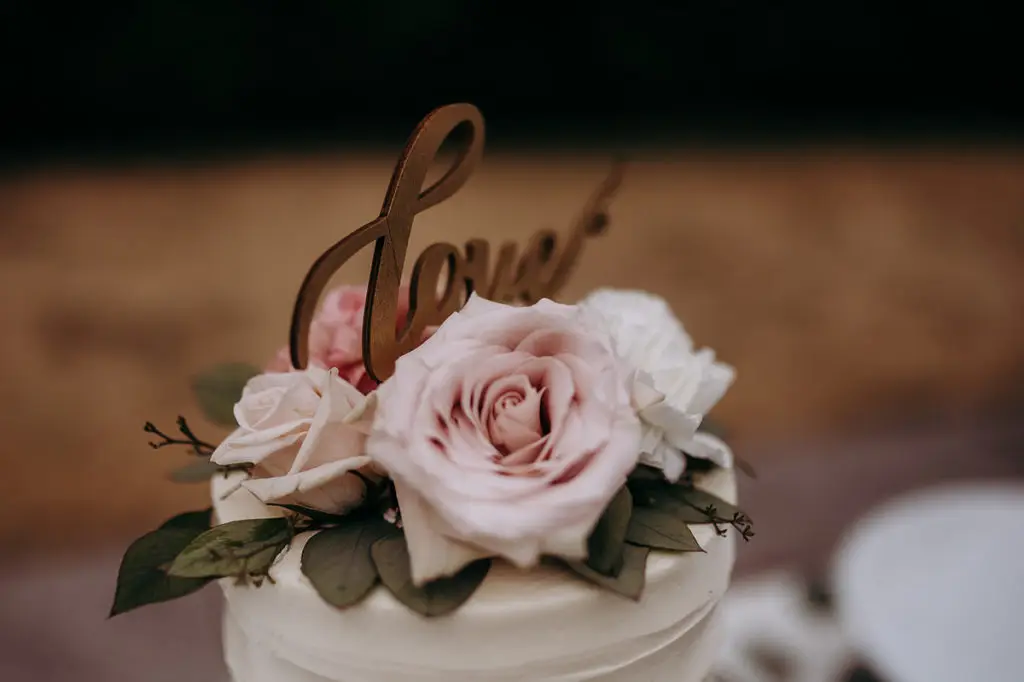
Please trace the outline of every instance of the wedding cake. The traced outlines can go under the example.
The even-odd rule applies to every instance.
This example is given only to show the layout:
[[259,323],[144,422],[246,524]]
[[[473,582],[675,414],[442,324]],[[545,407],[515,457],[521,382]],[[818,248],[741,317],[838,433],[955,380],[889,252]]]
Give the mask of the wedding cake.
[[[665,301],[645,292],[602,289],[571,306],[552,301],[587,238],[599,234],[608,223],[604,207],[618,180],[615,174],[596,194],[563,245],[553,233],[540,233],[518,259],[514,245],[502,245],[492,273],[485,241],[472,240],[463,254],[448,244],[433,245],[419,256],[408,285],[399,285],[413,216],[458,190],[481,152],[482,120],[474,107],[456,104],[436,111],[420,124],[395,172],[381,216],[331,247],[308,272],[295,305],[290,344],[265,366],[226,365],[199,376],[193,385],[206,417],[234,428],[218,445],[200,439],[182,417],[178,436],[146,424],[155,446],[186,445],[198,459],[175,476],[180,480],[212,480],[212,509],[178,515],[131,545],[122,563],[112,614],[189,594],[216,580],[225,594],[224,651],[233,682],[700,682],[707,676],[718,648],[716,606],[728,586],[737,537],[753,536],[749,519],[737,506],[732,454],[724,442],[702,428],[702,419],[732,383],[733,372],[708,349],[698,350]],[[427,167],[451,129],[468,122],[474,134],[449,174],[422,192]],[[325,290],[331,275],[360,248],[375,245],[369,286]]]

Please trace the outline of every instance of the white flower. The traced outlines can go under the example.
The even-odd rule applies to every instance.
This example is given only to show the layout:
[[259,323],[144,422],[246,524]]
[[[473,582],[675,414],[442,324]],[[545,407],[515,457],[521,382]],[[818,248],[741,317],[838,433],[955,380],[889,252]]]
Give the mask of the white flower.
[[351,473],[369,465],[370,460],[363,450],[372,421],[376,395],[364,396],[354,387],[338,377],[338,370],[312,366],[305,371],[261,374],[249,380],[234,411],[239,427],[213,452],[212,461],[221,465],[252,463],[251,477],[242,484],[263,502],[288,502],[335,513],[347,511],[361,502],[366,491],[361,479]]
[[632,400],[643,427],[641,463],[660,468],[670,481],[678,480],[685,468],[685,453],[695,457],[708,459],[723,467],[732,467],[732,455],[727,446],[715,437],[695,433],[705,414],[719,401],[734,379],[734,371],[730,366],[715,361],[715,353],[709,349],[694,350],[692,340],[664,300],[646,292],[604,289],[591,293],[579,306],[601,315],[608,325],[617,353],[632,367]]

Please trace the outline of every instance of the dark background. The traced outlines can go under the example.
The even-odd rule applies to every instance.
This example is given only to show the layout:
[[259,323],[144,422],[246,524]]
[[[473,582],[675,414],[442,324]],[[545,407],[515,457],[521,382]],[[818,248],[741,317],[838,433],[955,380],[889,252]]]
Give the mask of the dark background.
[[1022,108],[1014,102],[1020,81],[1019,25],[985,3],[867,3],[714,1],[699,3],[628,1],[491,3],[470,0],[233,2],[150,0],[146,2],[67,3],[5,2],[0,5],[0,70],[4,92],[3,156],[14,163],[83,154],[110,156],[323,145],[324,141],[352,144],[393,140],[434,105],[472,100],[488,118],[491,144],[560,145],[660,142],[770,143],[828,139],[925,140],[935,138],[1004,143],[1024,131]]

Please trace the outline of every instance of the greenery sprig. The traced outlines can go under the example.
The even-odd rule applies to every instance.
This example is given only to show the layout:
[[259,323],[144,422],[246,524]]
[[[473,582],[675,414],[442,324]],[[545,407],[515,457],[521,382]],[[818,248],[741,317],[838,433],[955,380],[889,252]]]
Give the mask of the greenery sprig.
[[744,541],[749,541],[755,534],[753,530],[752,520],[743,512],[735,512],[732,517],[726,520],[718,516],[716,506],[710,505],[701,511],[708,517],[709,521],[713,526],[716,534],[723,537],[727,535],[728,529],[719,524],[724,524],[731,527],[736,530]]
[[184,416],[178,416],[176,423],[179,432],[184,438],[170,436],[149,421],[144,426],[144,431],[161,439],[157,441],[150,441],[150,447],[157,450],[170,446],[183,446],[188,448],[190,454],[198,459],[170,473],[170,480],[180,483],[201,483],[209,481],[211,477],[217,474],[228,475],[235,472],[248,472],[253,465],[245,463],[226,465],[218,465],[209,459],[217,447],[197,437]]
[[208,457],[214,452],[216,446],[200,439],[195,435],[184,416],[178,415],[176,422],[178,430],[185,438],[176,438],[166,434],[152,423],[147,421],[144,426],[144,432],[158,436],[162,440],[156,441],[150,441],[149,446],[154,449],[159,449],[173,445],[189,447],[193,455]]

